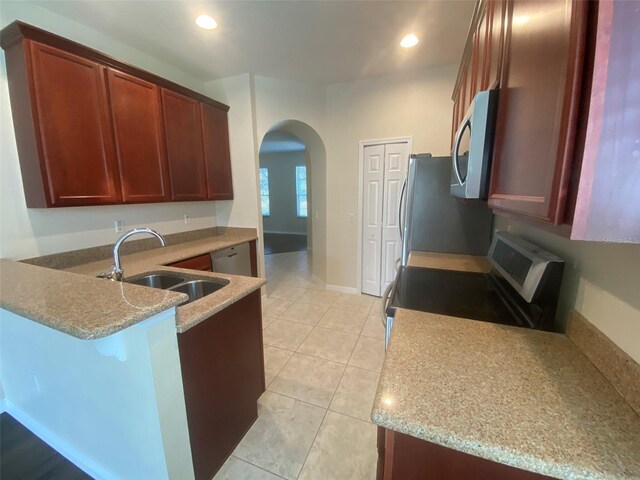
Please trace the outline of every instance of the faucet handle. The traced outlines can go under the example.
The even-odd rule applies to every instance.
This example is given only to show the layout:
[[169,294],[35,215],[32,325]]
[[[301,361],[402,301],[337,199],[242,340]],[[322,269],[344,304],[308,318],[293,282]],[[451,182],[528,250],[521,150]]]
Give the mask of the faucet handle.
[[110,271],[106,272],[102,272],[100,273],[95,277],[105,279],[112,281],[122,281],[124,278],[123,270],[117,270],[115,266],[112,266]]

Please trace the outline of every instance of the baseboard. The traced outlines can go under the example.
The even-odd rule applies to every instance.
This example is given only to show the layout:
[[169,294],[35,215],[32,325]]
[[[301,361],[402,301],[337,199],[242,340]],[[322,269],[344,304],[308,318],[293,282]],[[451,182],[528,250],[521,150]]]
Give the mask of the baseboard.
[[283,234],[292,235],[307,236],[307,233],[294,232],[278,231],[265,231],[262,233],[267,234]]
[[336,285],[331,285],[327,284],[326,286],[326,290],[339,292],[344,293],[352,294],[356,294],[360,293],[357,288],[352,287],[348,287]]
[[47,428],[9,401],[5,399],[6,412],[16,419],[20,423],[72,463],[96,480],[119,480],[116,476],[94,461],[81,453],[60,436]]

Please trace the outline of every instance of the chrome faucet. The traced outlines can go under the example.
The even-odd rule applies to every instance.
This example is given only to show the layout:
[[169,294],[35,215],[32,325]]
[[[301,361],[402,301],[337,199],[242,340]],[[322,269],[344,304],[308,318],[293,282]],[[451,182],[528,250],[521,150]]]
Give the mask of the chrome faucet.
[[125,233],[118,238],[113,247],[113,254],[114,264],[109,272],[99,274],[99,278],[105,278],[111,280],[120,281],[124,281],[124,271],[121,266],[120,253],[120,247],[127,238],[137,234],[150,234],[158,238],[163,248],[166,244],[164,238],[155,230],[148,228],[135,228]]

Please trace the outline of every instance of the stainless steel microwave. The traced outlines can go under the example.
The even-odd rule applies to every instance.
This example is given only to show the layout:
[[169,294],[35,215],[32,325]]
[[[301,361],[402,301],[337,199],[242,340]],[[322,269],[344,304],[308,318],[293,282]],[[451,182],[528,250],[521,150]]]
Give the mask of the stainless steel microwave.
[[452,153],[451,194],[457,197],[469,199],[487,199],[491,159],[495,129],[495,121],[497,110],[498,90],[489,90],[477,93],[456,132]]

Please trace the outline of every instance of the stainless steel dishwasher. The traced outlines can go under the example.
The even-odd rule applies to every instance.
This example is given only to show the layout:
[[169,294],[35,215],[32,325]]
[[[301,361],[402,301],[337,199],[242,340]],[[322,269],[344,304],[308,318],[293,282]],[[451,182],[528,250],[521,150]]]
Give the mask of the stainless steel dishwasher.
[[251,276],[251,265],[249,243],[232,246],[223,250],[216,251],[211,253],[212,263],[212,268],[213,272],[225,273],[238,275]]

